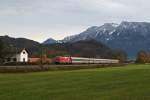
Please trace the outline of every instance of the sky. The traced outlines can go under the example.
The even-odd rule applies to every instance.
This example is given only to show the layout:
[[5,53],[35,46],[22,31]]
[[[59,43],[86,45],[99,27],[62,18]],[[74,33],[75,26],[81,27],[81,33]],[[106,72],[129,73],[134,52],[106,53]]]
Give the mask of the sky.
[[23,37],[37,41],[41,42],[49,38],[53,38],[57,40],[63,39],[64,37],[76,34],[78,34],[85,30],[89,27],[94,26],[99,26],[105,23],[121,23],[121,21],[131,21],[146,22],[150,22],[150,12],[149,14],[150,6],[150,0],[0,0],[0,35],[8,35],[14,37]]

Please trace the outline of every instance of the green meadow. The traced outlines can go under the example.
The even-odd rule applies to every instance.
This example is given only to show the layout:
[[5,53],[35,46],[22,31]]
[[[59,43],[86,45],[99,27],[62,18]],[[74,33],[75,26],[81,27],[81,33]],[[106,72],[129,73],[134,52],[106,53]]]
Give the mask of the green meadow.
[[55,71],[41,72],[13,74],[0,74],[0,100],[150,100],[150,65],[128,65],[121,67],[103,68],[91,69],[87,69],[68,71]]

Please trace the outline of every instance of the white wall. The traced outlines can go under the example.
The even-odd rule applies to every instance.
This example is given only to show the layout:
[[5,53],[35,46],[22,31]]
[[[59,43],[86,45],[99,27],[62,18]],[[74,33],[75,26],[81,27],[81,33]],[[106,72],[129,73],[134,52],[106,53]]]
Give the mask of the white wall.
[[[28,52],[27,54],[26,50],[24,50],[19,54],[17,56],[17,62],[24,62],[28,62]],[[24,60],[25,58],[25,61]]]

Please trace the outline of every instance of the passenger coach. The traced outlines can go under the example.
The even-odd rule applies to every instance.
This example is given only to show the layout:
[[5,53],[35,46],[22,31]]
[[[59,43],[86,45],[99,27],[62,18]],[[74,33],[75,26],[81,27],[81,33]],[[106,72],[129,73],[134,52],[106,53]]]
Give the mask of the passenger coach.
[[115,59],[102,59],[90,58],[76,57],[65,57],[59,56],[61,57],[57,57],[54,59],[54,63],[59,64],[115,64],[119,63],[119,60]]

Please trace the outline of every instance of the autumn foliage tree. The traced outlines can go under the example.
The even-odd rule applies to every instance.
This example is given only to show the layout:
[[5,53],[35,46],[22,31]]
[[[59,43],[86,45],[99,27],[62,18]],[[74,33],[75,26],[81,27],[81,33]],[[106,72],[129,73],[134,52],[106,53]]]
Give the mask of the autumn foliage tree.
[[138,52],[137,55],[136,62],[139,63],[148,63],[149,61],[149,55],[144,51],[142,50]]

